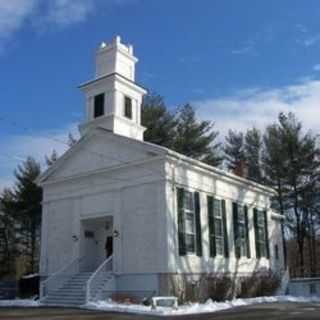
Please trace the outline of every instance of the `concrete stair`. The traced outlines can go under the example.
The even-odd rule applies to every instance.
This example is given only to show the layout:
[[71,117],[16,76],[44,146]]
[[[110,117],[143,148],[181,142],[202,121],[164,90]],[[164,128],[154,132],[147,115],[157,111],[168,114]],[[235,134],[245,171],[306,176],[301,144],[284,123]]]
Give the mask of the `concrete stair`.
[[73,276],[64,284],[62,288],[52,292],[43,300],[43,303],[47,305],[57,305],[74,306],[78,306],[82,305],[86,303],[86,284],[88,280],[92,274],[91,272],[83,272]]
[[[47,305],[64,306],[78,306],[82,305],[86,303],[86,288],[87,282],[92,274],[92,272],[83,272],[73,276],[59,289],[55,291],[49,293],[42,302]],[[102,274],[102,279],[97,286],[92,298],[96,300],[103,299],[106,297],[107,293],[105,290],[107,285],[114,277],[111,273],[106,272]]]
[[107,296],[110,295],[110,292],[113,291],[112,283],[114,279],[114,275],[110,273],[106,272],[105,271],[103,279],[97,287],[93,297],[91,297],[95,300],[102,300],[106,299]]

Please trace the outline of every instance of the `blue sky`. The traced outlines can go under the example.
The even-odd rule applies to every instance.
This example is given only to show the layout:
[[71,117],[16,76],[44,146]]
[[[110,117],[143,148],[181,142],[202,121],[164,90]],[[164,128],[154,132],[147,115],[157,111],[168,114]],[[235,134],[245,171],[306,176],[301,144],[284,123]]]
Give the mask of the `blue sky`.
[[108,41],[118,33],[125,42],[132,43],[140,61],[137,68],[137,80],[146,87],[161,94],[169,106],[176,106],[190,101],[194,104],[200,117],[214,120],[222,136],[228,128],[242,130],[254,125],[261,128],[274,119],[279,111],[294,111],[307,127],[315,131],[319,130],[320,78],[320,10],[319,1],[277,0],[260,1],[252,0],[32,0],[0,0],[0,150],[0,188],[12,182],[12,172],[17,163],[29,154],[41,159],[55,147],[61,154],[66,146],[56,141],[66,139],[66,133],[73,130],[82,119],[84,106],[82,96],[76,85],[92,78],[94,73],[94,51],[102,40]]

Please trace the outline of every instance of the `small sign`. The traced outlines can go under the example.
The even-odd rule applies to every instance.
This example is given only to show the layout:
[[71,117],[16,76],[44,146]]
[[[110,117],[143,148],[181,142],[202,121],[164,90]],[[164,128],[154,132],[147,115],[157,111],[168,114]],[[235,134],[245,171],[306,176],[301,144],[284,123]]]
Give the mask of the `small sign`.
[[94,238],[94,232],[93,231],[89,231],[87,230],[83,233],[85,234],[85,238]]
[[178,308],[178,301],[176,297],[153,297],[152,300],[152,309],[157,309],[155,308],[160,307],[176,309]]

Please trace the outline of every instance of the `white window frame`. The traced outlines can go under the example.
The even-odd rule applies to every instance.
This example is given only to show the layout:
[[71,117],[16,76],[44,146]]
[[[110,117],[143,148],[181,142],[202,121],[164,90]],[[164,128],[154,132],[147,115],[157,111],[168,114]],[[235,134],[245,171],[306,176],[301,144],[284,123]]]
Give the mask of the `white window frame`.
[[[184,193],[183,211],[183,215],[185,226],[185,237],[186,251],[186,255],[195,255],[196,253],[197,244],[196,229],[196,218],[195,205],[194,192],[187,190],[183,187]],[[188,214],[192,214],[193,218],[193,233],[188,231],[187,232],[186,224],[187,216]],[[194,250],[192,251],[188,250],[187,241],[187,236],[193,236],[194,241]],[[192,209],[186,207],[186,194],[190,195],[192,202]]]
[[[214,221],[214,225],[215,231],[214,229],[215,244],[216,248],[215,248],[217,257],[218,256],[224,256],[226,248],[225,247],[225,242],[224,225],[223,214],[222,203],[222,199],[218,199],[213,197],[219,204],[219,214],[221,215],[217,215],[217,209],[216,211],[214,207],[213,209],[214,217],[213,215]],[[216,223],[218,220],[221,225],[221,236],[217,235],[216,228]],[[217,241],[217,239],[221,241],[222,245],[222,251],[224,252],[218,252]]]
[[[255,239],[259,247],[260,253],[260,257],[263,258],[263,257],[266,258],[267,256],[267,234],[266,225],[267,221],[265,221],[265,218],[264,211],[256,208],[257,222],[256,228],[257,228],[255,236],[257,238]],[[260,230],[262,230],[262,237],[260,237]],[[263,249],[263,253],[262,251]]]
[[[123,112],[122,116],[126,119],[132,121],[134,120],[134,99],[130,96],[126,94],[124,94],[123,97]],[[131,100],[131,118],[127,117],[126,114],[126,100],[127,98]]]
[[[246,234],[247,230],[246,231],[247,227],[249,228],[249,226],[246,225],[245,210],[245,205],[237,203],[238,209],[238,216],[237,214],[238,221],[237,221],[239,237],[240,245],[240,258],[247,257],[248,253],[247,242],[247,238]],[[239,213],[241,209],[243,216],[242,220],[241,218],[240,220],[240,215]],[[241,231],[240,231],[243,227],[243,236],[242,238]]]

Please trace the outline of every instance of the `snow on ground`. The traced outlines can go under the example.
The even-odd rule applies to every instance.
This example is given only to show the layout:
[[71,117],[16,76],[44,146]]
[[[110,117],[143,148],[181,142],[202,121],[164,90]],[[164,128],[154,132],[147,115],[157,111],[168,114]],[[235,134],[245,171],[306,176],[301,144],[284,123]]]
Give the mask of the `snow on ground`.
[[40,306],[40,302],[38,300],[28,299],[17,299],[13,300],[0,300],[0,307],[36,307]]
[[320,303],[320,297],[309,298],[305,297],[281,296],[277,296],[275,297],[264,297],[244,299],[236,299],[224,302],[214,302],[210,300],[203,304],[196,303],[183,305],[176,310],[158,307],[154,310],[147,306],[130,304],[120,304],[110,301],[101,301],[83,306],[85,309],[124,312],[155,315],[183,315],[187,314],[210,313],[230,309],[236,307],[265,303],[290,302],[303,303],[301,302],[309,303],[311,302]]
[[36,277],[37,277],[40,275],[37,273],[33,274],[29,274],[22,277],[22,279],[28,279]]
[[[124,312],[153,315],[184,315],[188,314],[211,313],[232,308],[257,304],[268,303],[294,302],[297,303],[320,303],[320,297],[312,297],[314,298],[306,297],[282,296],[276,296],[274,297],[264,297],[244,299],[236,299],[224,302],[214,302],[210,300],[202,304],[197,303],[182,305],[176,310],[171,309],[169,308],[159,307],[155,310],[153,310],[148,306],[129,304],[120,304],[110,301],[101,301],[94,303],[90,303],[81,307],[84,309],[120,312]],[[34,307],[45,306],[45,305],[36,300],[28,299],[18,299],[14,300],[0,300],[0,307]]]

